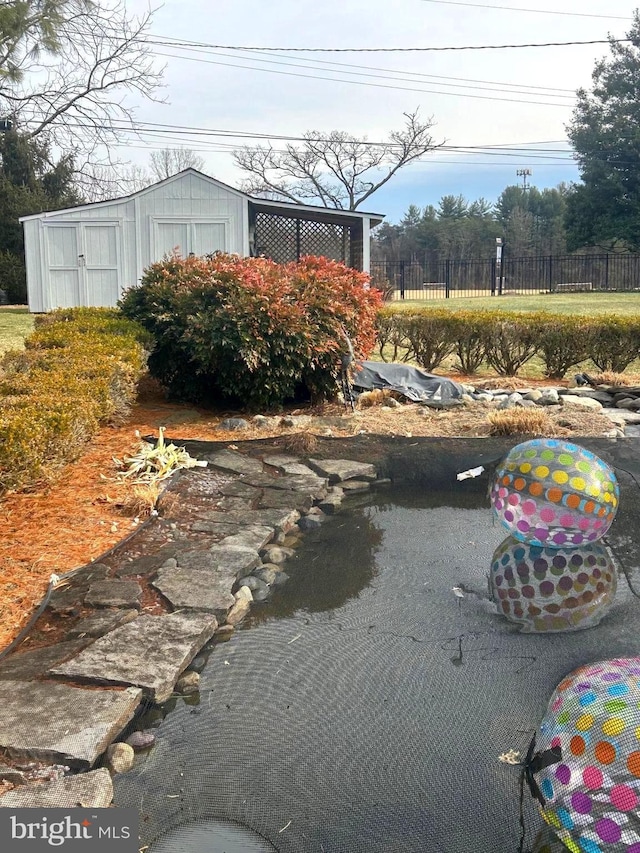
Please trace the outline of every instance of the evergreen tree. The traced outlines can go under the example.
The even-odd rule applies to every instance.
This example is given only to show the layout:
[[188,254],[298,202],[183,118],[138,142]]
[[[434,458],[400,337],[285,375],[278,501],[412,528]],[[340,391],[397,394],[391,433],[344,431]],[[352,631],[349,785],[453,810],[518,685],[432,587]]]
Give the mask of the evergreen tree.
[[71,158],[63,157],[57,163],[53,162],[47,145],[40,140],[27,139],[15,130],[0,134],[0,288],[6,292],[10,302],[26,303],[26,283],[24,259],[23,225],[18,221],[21,216],[73,205],[82,201],[73,185],[73,164]]
[[637,9],[628,35],[630,42],[617,42],[610,36],[610,56],[596,63],[592,76],[593,84],[590,90],[580,89],[577,93],[578,100],[568,134],[577,155],[582,181],[568,196],[567,225],[570,249],[593,245],[609,248],[620,245],[633,250],[640,250],[640,101],[639,97],[640,63],[640,15]]

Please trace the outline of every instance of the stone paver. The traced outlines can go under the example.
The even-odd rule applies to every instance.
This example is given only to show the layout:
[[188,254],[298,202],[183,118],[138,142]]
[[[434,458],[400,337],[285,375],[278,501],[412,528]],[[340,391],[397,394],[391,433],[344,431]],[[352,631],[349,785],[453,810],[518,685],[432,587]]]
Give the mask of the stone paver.
[[66,663],[51,670],[52,674],[76,678],[90,679],[102,683],[130,684],[141,688],[154,700],[159,703],[169,698],[176,680],[202,646],[212,637],[217,625],[215,617],[209,614],[191,613],[174,613],[160,616],[142,615],[134,621],[118,628],[93,642],[91,646]]
[[53,682],[14,681],[0,681],[0,746],[16,757],[28,755],[39,759],[84,768],[90,767],[131,719],[142,697],[142,691],[133,687],[123,690],[106,689],[102,690],[86,689]]
[[210,454],[205,454],[201,457],[206,459],[209,463],[222,470],[228,471],[238,474],[260,474],[263,470],[262,464],[259,460],[248,457],[235,451],[227,450],[221,450]]
[[115,573],[117,577],[128,577],[146,574],[157,569],[170,557],[175,557],[178,549],[178,545],[169,545],[159,548],[154,554],[146,554],[124,563],[116,569]]
[[561,397],[563,404],[569,404],[581,406],[596,411],[601,411],[603,408],[603,404],[595,398],[591,396],[570,394],[566,394]]
[[[258,552],[254,549],[237,546],[223,546],[214,545],[205,551],[190,550],[180,553],[177,558],[179,568],[206,570],[213,572],[220,572],[238,577],[248,573],[260,563]],[[201,529],[200,525],[197,529],[194,523],[193,530]]]
[[299,458],[294,456],[283,454],[276,454],[263,457],[263,462],[269,466],[274,468],[284,474],[310,476],[314,476],[315,472],[306,465],[300,462]]
[[603,408],[602,414],[606,415],[613,421],[618,420],[630,424],[636,424],[640,423],[640,413],[623,409],[611,408]]
[[43,648],[11,654],[0,663],[0,679],[17,679],[26,681],[38,678],[46,674],[50,668],[77,654],[91,642],[90,638],[84,639],[74,639]]
[[309,494],[315,499],[320,499],[325,496],[327,487],[327,478],[316,475],[307,476],[303,475],[292,475],[286,474],[279,477],[273,477],[266,474],[262,475],[252,475],[244,478],[245,482],[256,487],[298,492],[304,494]]
[[235,573],[231,573],[214,576],[212,572],[208,570],[185,569],[181,568],[160,568],[157,579],[151,584],[164,595],[174,608],[197,610],[210,612],[220,616],[224,615],[229,608],[233,606],[235,600],[230,591],[236,579]]
[[377,475],[376,469],[374,465],[367,463],[362,463],[344,459],[329,459],[325,460],[313,459],[309,459],[309,465],[324,477],[327,477],[332,484],[345,481],[356,478],[364,480],[375,480]]
[[68,776],[52,782],[21,786],[0,796],[0,808],[73,808],[79,806],[90,808],[109,808],[113,799],[113,786],[109,771],[105,767],[81,774]]
[[225,537],[218,545],[222,547],[240,547],[258,550],[268,543],[274,537],[274,528],[269,526],[248,524],[241,526],[236,533]]
[[142,590],[139,584],[135,580],[109,579],[92,583],[84,599],[85,605],[97,607],[108,607],[139,608]]
[[[69,637],[85,637],[95,638],[105,634],[117,627],[131,621],[139,616],[138,609],[122,609],[114,611],[106,611],[94,613],[78,621],[69,631]],[[52,661],[47,668],[54,665]]]
[[197,513],[199,518],[206,523],[197,522],[192,525],[193,531],[216,532],[216,528],[207,526],[210,523],[215,525],[233,522],[243,526],[253,524],[272,527],[275,533],[286,532],[294,526],[300,516],[299,512],[292,507],[274,508],[269,507],[256,510],[231,510],[227,512],[213,511],[202,511]]

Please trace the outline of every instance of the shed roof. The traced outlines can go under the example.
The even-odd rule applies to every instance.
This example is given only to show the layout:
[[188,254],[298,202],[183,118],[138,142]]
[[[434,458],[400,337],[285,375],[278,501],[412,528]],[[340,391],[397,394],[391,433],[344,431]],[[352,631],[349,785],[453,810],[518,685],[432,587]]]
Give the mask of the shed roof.
[[258,211],[289,216],[295,216],[296,213],[303,214],[303,218],[317,218],[325,221],[338,219],[352,222],[367,218],[371,220],[371,226],[376,225],[383,221],[385,214],[347,210],[286,202],[274,201],[251,196],[204,173],[190,167],[178,173],[128,195],[106,200],[81,204],[66,208],[47,211],[20,217],[19,222],[73,212],[109,206],[117,202],[123,202],[146,195],[159,187],[180,180],[188,174],[193,174],[223,189],[252,203]]

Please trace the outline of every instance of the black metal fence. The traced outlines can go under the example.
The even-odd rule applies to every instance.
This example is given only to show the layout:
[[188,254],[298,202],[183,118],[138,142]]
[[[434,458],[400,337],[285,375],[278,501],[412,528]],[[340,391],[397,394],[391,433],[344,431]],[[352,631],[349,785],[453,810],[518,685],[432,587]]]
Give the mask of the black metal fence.
[[505,258],[500,262],[496,259],[448,260],[433,262],[405,261],[371,263],[372,283],[381,289],[389,291],[393,299],[431,299],[470,296],[504,295],[599,291],[606,292],[640,292],[640,255],[610,253],[599,255],[569,255]]

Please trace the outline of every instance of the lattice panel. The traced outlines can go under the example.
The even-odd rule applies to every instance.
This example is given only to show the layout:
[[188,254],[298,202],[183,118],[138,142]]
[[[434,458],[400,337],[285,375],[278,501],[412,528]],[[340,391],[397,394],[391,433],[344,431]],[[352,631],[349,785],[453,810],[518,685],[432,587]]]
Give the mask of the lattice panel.
[[279,263],[285,263],[306,255],[316,255],[349,262],[351,251],[350,228],[345,226],[279,216],[260,212],[256,214],[255,227],[255,239],[256,253],[264,255]]
[[278,263],[285,263],[297,259],[296,226],[296,220],[263,213],[257,213],[255,223],[255,241],[256,253],[270,258]]
[[343,261],[348,253],[348,230],[342,226],[311,221],[300,221],[300,255],[310,255],[323,256],[331,259]]

